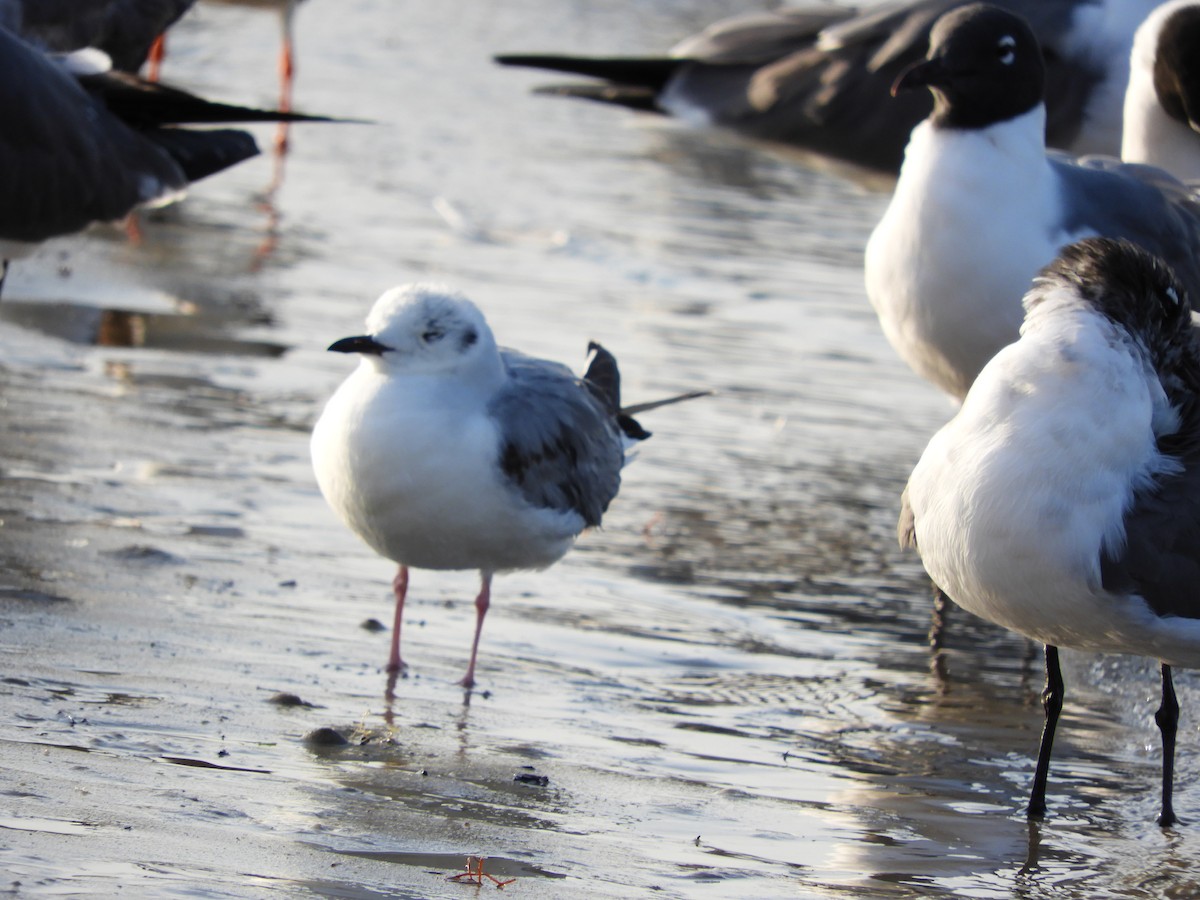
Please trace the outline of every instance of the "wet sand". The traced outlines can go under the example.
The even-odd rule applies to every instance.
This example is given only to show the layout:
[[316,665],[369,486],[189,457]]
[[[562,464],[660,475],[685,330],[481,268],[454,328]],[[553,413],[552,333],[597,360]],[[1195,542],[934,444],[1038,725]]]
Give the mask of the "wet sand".
[[[928,435],[951,413],[947,402],[905,369],[884,342],[861,288],[861,252],[885,196],[728,137],[528,93],[544,76],[493,69],[488,54],[508,50],[653,51],[731,9],[720,3],[555,4],[525,0],[499,8],[315,0],[299,10],[299,108],[374,119],[377,125],[296,129],[278,187],[270,154],[198,186],[181,206],[143,217],[140,245],[111,229],[53,242],[13,267],[0,308],[0,741],[0,885],[14,896],[463,897],[478,889],[448,880],[474,856],[520,897],[1185,897],[1195,895],[1200,816],[1194,677],[1181,672],[1176,830],[1155,826],[1159,770],[1156,673],[1146,661],[1067,655],[1067,708],[1051,774],[1049,819],[1031,827],[1022,815],[1040,724],[1041,652],[1019,639],[952,611],[941,658],[929,654],[930,590],[917,562],[894,543],[899,492]],[[554,569],[498,577],[480,652],[480,687],[470,696],[456,686],[469,652],[475,574],[414,572],[405,638],[410,674],[385,696],[388,633],[364,625],[390,619],[392,570],[340,526],[324,505],[309,470],[307,435],[323,401],[352,364],[324,347],[358,330],[371,301],[387,286],[420,278],[450,281],[481,303],[501,342],[579,366],[590,338],[617,353],[630,402],[702,386],[717,396],[646,415],[651,432],[605,521]],[[173,34],[164,77],[235,102],[272,102],[276,19],[252,10],[203,6]]]

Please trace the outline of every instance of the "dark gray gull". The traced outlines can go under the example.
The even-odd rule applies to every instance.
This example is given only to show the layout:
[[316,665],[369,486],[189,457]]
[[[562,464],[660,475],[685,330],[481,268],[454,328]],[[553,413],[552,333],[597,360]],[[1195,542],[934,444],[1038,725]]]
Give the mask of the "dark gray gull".
[[396,287],[380,296],[366,319],[367,334],[338,340],[329,350],[360,355],[360,363],[329,400],[314,429],[311,444],[315,476],[325,498],[344,523],[378,553],[400,565],[393,583],[395,610],[388,670],[393,676],[405,669],[400,652],[402,616],[411,568],[480,570],[482,587],[475,601],[476,621],[469,665],[460,684],[473,687],[478,646],[494,573],[548,567],[566,554],[584,527],[596,527],[618,490],[627,447],[650,436],[631,415],[702,394],[698,393],[622,409],[618,370],[613,355],[593,343],[594,357],[582,380],[563,365],[498,347],[482,312],[461,294],[434,283]]
[[66,52],[89,47],[104,51],[117,69],[135,73],[146,60],[155,41],[192,6],[195,0],[0,0],[0,25],[42,49],[58,52]]
[[180,198],[189,184],[259,153],[252,135],[237,129],[191,130],[175,126],[187,123],[290,121],[327,121],[320,118],[213,103],[177,89],[149,83],[128,74],[109,71],[106,56],[86,50],[63,58],[51,57],[0,28],[0,116],[6,124],[0,139],[0,286],[9,260],[29,253],[43,240],[81,230],[92,223],[120,220],[137,207],[159,205]]
[[[602,83],[550,87],[542,91],[597,100],[674,116],[796,146],[871,169],[893,173],[899,168],[909,133],[930,111],[930,98],[912,93],[898,102],[889,100],[889,89],[901,71],[926,53],[930,28],[941,15],[964,0],[895,0],[872,7],[807,6],[746,15],[723,21],[677,46],[667,57],[581,57],[539,54],[508,54],[495,57],[502,64],[548,69],[601,79]],[[1047,142],[1075,154],[1120,152],[1121,109],[1133,32],[1159,0],[1002,0],[1001,5],[1028,18],[1047,54]]]
[[1137,31],[1131,58],[1129,82],[1124,105],[1124,128],[1121,155],[1125,161],[1146,163],[1162,167],[1181,179],[1200,180],[1200,0],[1176,0],[1161,6],[1151,14]]
[[1029,817],[1043,816],[1049,760],[1064,693],[1057,648],[1142,655],[1161,661],[1162,704],[1156,715],[1163,745],[1162,826],[1173,825],[1172,784],[1178,711],[1171,666],[1200,667],[1200,334],[1182,284],[1161,261],[1130,242],[1095,237],[1069,247],[1041,273],[1024,300],[1027,313],[1019,340],[1002,349],[980,373],[955,417],[933,437],[907,483],[899,525],[901,545],[916,547],[931,578],[958,606],[1046,645],[1045,724],[1028,811]]
[[985,363],[1002,347],[1016,338],[1023,315],[1019,301],[1034,275],[1068,243],[1090,236],[1125,237],[1166,259],[1194,297],[1200,296],[1200,203],[1188,187],[1160,169],[1100,158],[1075,161],[1045,152],[1044,66],[1034,35],[1023,19],[995,6],[976,4],[950,11],[935,24],[928,59],[907,69],[897,81],[897,91],[932,90],[935,111],[913,131],[895,192],[865,251],[865,275],[867,294],[893,347],[915,371],[956,398],[961,398]]

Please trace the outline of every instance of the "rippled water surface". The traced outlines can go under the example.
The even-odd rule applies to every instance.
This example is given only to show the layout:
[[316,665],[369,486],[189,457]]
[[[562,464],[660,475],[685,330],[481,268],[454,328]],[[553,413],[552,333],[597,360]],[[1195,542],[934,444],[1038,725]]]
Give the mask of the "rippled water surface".
[[[112,229],[54,242],[12,268],[0,309],[0,661],[0,872],[14,895],[462,897],[476,889],[447,880],[475,856],[517,897],[1192,897],[1200,893],[1200,795],[1194,681],[1183,673],[1176,830],[1155,826],[1159,769],[1156,672],[1144,661],[1067,655],[1068,705],[1051,775],[1050,818],[1034,828],[1022,816],[1040,724],[1041,653],[1021,640],[952,612],[938,665],[927,650],[931,591],[916,559],[897,550],[893,527],[906,474],[951,406],[898,362],[883,339],[862,290],[861,251],[887,195],[732,138],[529,92],[554,77],[492,67],[491,52],[529,50],[652,52],[742,4],[712,0],[516,0],[504,4],[310,0],[297,15],[299,108],[373,120],[374,124],[297,127],[282,169],[269,154],[197,186],[183,205],[142,217],[139,243]],[[390,285],[419,278],[452,282],[483,306],[501,342],[579,366],[590,338],[619,356],[629,402],[700,387],[717,395],[645,415],[652,432],[604,523],[552,570],[498,577],[481,650],[481,688],[468,698],[454,684],[467,662],[474,574],[415,572],[405,641],[411,674],[384,698],[388,635],[361,626],[389,618],[391,568],[340,527],[319,497],[308,466],[307,429],[352,362],[323,348],[356,332],[372,300]],[[165,73],[175,83],[237,102],[273,102],[278,18],[261,10],[203,4],[172,33]]]

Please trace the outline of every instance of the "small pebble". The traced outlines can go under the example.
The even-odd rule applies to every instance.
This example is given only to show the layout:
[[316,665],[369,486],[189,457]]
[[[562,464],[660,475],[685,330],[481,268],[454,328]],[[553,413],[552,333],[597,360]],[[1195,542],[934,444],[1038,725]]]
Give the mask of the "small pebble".
[[279,692],[269,698],[267,702],[283,707],[295,707],[314,708],[314,704],[305,701],[296,694],[288,692]]
[[321,727],[309,732],[303,739],[307,745],[315,747],[330,747],[347,745],[349,742],[345,736],[335,729],[330,727]]

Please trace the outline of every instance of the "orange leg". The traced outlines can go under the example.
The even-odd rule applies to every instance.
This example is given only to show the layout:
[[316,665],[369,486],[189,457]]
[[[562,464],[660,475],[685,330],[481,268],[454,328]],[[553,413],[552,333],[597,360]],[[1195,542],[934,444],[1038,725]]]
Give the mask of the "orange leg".
[[147,81],[156,82],[159,80],[161,68],[165,55],[165,33],[159,35],[155,40],[152,45],[149,52],[147,62]]
[[447,880],[481,886],[485,877],[495,884],[498,889],[515,882],[516,878],[501,880],[484,871],[485,857],[467,856],[466,871],[452,876],[448,876]]
[[[290,33],[284,33],[279,65],[281,89],[279,108],[281,112],[291,112],[295,71],[294,49]],[[275,148],[278,155],[285,155],[288,149],[289,137],[289,123],[281,122],[277,129],[275,140]]]

